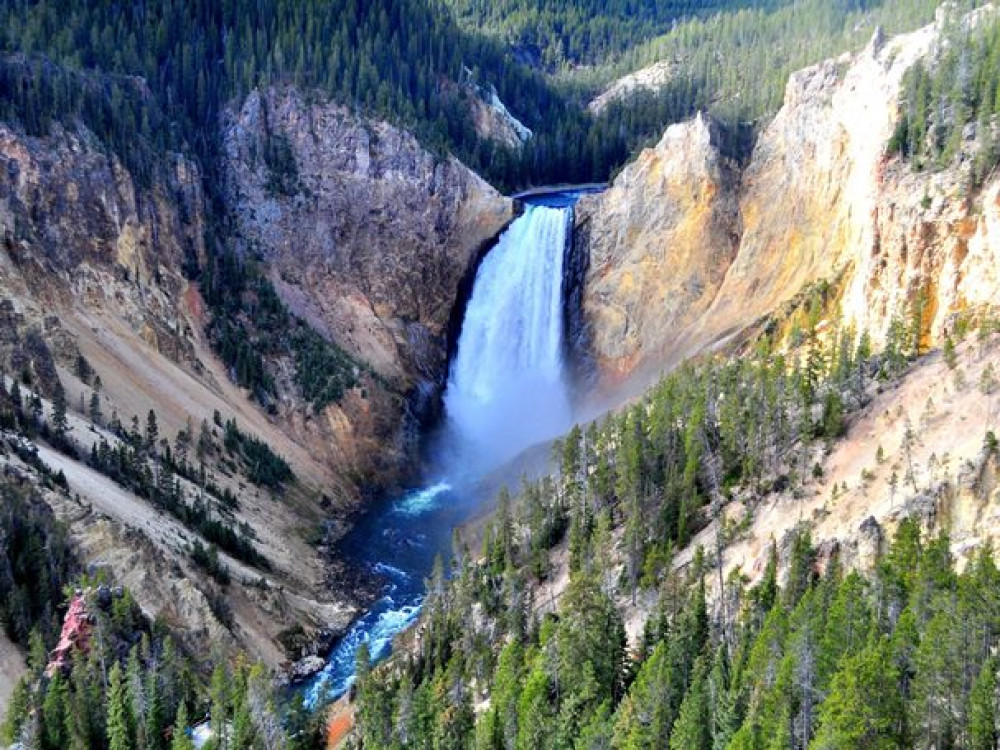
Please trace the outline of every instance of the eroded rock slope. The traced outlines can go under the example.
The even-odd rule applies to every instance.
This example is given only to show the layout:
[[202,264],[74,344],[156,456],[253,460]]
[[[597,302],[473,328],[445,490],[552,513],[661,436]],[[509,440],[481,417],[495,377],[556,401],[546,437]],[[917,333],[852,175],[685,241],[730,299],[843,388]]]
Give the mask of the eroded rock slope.
[[[966,190],[969,164],[961,163],[942,171],[917,173],[902,159],[887,155],[887,146],[899,117],[899,97],[904,73],[918,60],[929,58],[943,32],[943,17],[935,25],[887,41],[878,32],[865,50],[804,69],[790,77],[783,107],[759,136],[745,169],[727,166],[703,118],[669,129],[657,148],[645,151],[602,196],[580,202],[576,241],[590,261],[583,300],[585,340],[605,385],[631,378],[645,382],[690,354],[731,341],[816,281],[834,284],[840,299],[840,323],[868,331],[877,346],[884,338],[894,316],[906,316],[919,296],[924,300],[924,334],[928,343],[941,340],[955,314],[995,304],[998,289],[997,262],[1000,258],[1000,179],[995,175],[972,195]],[[989,5],[979,15],[995,12]]]

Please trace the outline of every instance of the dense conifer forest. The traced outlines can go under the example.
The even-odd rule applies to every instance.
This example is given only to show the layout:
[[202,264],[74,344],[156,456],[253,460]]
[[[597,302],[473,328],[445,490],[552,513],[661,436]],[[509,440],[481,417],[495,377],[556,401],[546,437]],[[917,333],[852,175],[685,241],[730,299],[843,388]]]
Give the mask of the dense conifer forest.
[[[712,562],[699,556],[688,570],[664,579],[660,603],[635,652],[626,650],[623,621],[602,580],[597,559],[576,573],[555,614],[530,622],[507,603],[489,610],[500,577],[460,557],[456,583],[431,590],[430,617],[421,652],[409,662],[372,670],[361,653],[359,703],[363,747],[388,748],[670,748],[676,750],[719,748],[816,748],[995,747],[998,727],[995,646],[1000,630],[999,570],[991,552],[983,551],[963,573],[955,572],[947,537],[923,538],[915,522],[904,521],[873,576],[844,571],[834,556],[821,575],[814,574],[816,553],[805,530],[794,539],[787,583],[779,587],[774,554],[761,580],[751,587],[738,580],[727,580],[727,598],[739,614],[733,624],[713,620],[706,605],[703,580]],[[482,607],[492,627],[504,635],[498,652],[468,628],[468,606]],[[490,709],[476,717],[471,686],[489,686]],[[511,569],[501,585],[516,591]]]
[[[322,719],[305,711],[300,701],[289,702],[276,692],[272,677],[263,667],[244,662],[230,667],[223,658],[215,658],[216,668],[205,674],[206,660],[194,661],[173,640],[165,623],[146,620],[128,590],[110,586],[100,577],[83,576],[78,570],[73,580],[80,588],[66,590],[85,616],[75,623],[77,642],[86,646],[74,650],[68,663],[55,667],[48,654],[44,620],[29,634],[28,672],[16,686],[0,730],[0,742],[41,750],[192,750],[191,728],[209,713],[225,729],[210,739],[207,748],[313,748],[321,746]],[[41,546],[34,548],[35,564],[41,564],[48,552]],[[13,490],[3,483],[5,498]]]
[[[718,526],[712,548],[699,547],[690,563],[676,569],[673,556],[739,492],[753,498],[748,514],[774,491],[800,492],[824,471],[814,457],[844,433],[845,418],[866,403],[874,386],[892,385],[920,354],[920,308],[894,323],[886,349],[876,355],[850,332],[818,336],[814,327],[826,290],[819,288],[793,320],[793,349],[785,355],[772,352],[765,335],[749,357],[689,365],[668,376],[640,403],[585,429],[574,429],[557,447],[561,475],[523,486],[516,504],[505,492],[477,556],[459,546],[447,574],[441,562],[429,581],[423,626],[410,653],[373,669],[363,649],[358,659],[360,740],[364,748],[669,748],[673,750],[801,748],[995,747],[999,734],[995,650],[1000,631],[999,571],[988,545],[961,574],[954,568],[947,536],[922,537],[917,521],[904,519],[872,576],[843,569],[835,552],[821,560],[805,524],[780,542],[787,570],[779,587],[776,539],[766,570],[753,586],[738,572],[723,579],[720,551],[742,533],[739,519]],[[622,610],[640,592],[654,592],[655,603],[637,648],[627,648]],[[532,588],[556,575],[550,554],[559,545],[568,551],[569,584],[556,601],[530,604]],[[983,435],[984,460],[996,460],[997,438],[990,432]],[[715,583],[716,595],[711,609],[706,602],[706,582]],[[615,546],[623,552],[621,567],[608,557]],[[985,336],[1000,330],[995,321],[985,321]]]
[[902,154],[917,170],[941,168],[951,165],[966,152],[966,142],[975,142],[970,188],[980,185],[1000,161],[1000,146],[995,119],[1000,113],[1000,23],[995,22],[973,29],[951,28],[946,42],[937,53],[933,69],[917,62],[907,73],[901,104],[902,116],[889,146],[891,151]]
[[[167,2],[152,4],[18,0],[0,6],[0,49],[9,54],[0,65],[0,113],[34,133],[45,132],[53,121],[81,120],[142,175],[165,148],[192,151],[205,161],[211,184],[221,109],[256,86],[290,84],[317,90],[347,105],[406,126],[439,154],[450,150],[501,187],[602,180],[667,125],[708,108],[733,127],[773,114],[780,103],[783,85],[791,70],[865,43],[878,24],[890,32],[912,29],[934,18],[935,0],[809,0],[797,3],[730,0],[657,3],[561,3],[400,0],[316,2]],[[512,150],[478,138],[464,97],[477,95],[470,89],[442,84],[469,81],[495,88],[508,109],[536,134],[524,148]],[[677,64],[676,79],[658,93],[637,98],[594,117],[581,106],[614,77],[661,59]],[[521,42],[538,48],[543,56],[590,63],[554,78],[514,53]],[[112,76],[86,83],[78,73],[96,69]]]
[[480,0],[445,0],[460,25],[468,29],[481,29],[498,36],[513,47],[519,58],[552,70],[583,64],[600,64],[618,56],[642,42],[668,31],[675,22],[751,6],[769,10],[787,4],[786,0],[769,0],[765,2],[740,2],[736,0],[671,0],[656,2],[637,0],[560,0],[546,2],[538,0],[502,0],[495,2]]

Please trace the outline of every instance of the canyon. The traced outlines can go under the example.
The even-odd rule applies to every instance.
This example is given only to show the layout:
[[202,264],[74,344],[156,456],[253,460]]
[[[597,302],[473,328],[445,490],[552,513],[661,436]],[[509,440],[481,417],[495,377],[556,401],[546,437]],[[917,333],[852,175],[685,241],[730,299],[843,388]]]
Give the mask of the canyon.
[[[154,409],[161,434],[173,442],[175,435],[224,418],[267,443],[289,463],[297,480],[279,496],[254,486],[220,459],[206,461],[213,482],[241,499],[232,520],[250,530],[273,569],[262,577],[223,552],[224,563],[239,572],[240,585],[223,592],[188,558],[189,533],[142,499],[79,462],[47,451],[44,461],[68,475],[73,498],[46,493],[89,564],[105,567],[134,590],[149,617],[162,617],[190,637],[192,650],[205,639],[252,651],[272,667],[315,651],[349,623],[364,595],[345,583],[356,579],[329,552],[369,496],[404,480],[414,465],[420,424],[435,419],[445,375],[453,308],[486,245],[514,216],[514,205],[454,159],[441,160],[422,149],[411,135],[384,123],[363,120],[334,105],[305,101],[297,91],[254,93],[225,119],[227,201],[231,200],[239,251],[261,259],[284,304],[359,362],[359,384],[318,411],[298,393],[291,359],[276,362],[277,400],[265,406],[238,385],[213,348],[205,327],[212,314],[184,266],[206,262],[207,199],[196,163],[177,153],[150,178],[137,176],[81,126],[36,138],[0,125],[0,367],[38,389],[47,414],[59,383],[70,406],[70,434],[86,452],[101,439],[119,442],[106,425],[95,425],[84,404],[97,394],[104,419],[143,419]],[[269,168],[258,149],[275,131],[291,151],[297,182],[287,193],[268,190]],[[4,449],[3,466],[36,477],[34,469]],[[234,621],[226,624],[215,602],[221,595]],[[257,576],[265,589],[249,585]]]
[[[1000,177],[995,171],[978,187],[970,188],[975,134],[966,132],[963,157],[947,168],[919,170],[887,148],[899,119],[903,76],[918,60],[930,65],[948,22],[940,11],[936,24],[890,39],[877,31],[866,48],[794,73],[787,86],[784,103],[742,163],[726,156],[719,125],[703,114],[669,128],[654,147],[643,150],[602,193],[581,198],[576,210],[575,249],[585,267],[579,321],[573,333],[578,358],[589,370],[592,403],[607,405],[633,398],[690,357],[752,356],[752,346],[765,334],[794,362],[797,312],[818,289],[824,301],[818,320],[821,337],[848,330],[853,341],[864,331],[876,350],[886,343],[895,324],[918,325],[921,345],[931,351],[959,339],[968,325],[988,322],[978,341],[960,346],[957,369],[935,353],[917,362],[898,388],[877,389],[874,402],[861,410],[833,451],[814,457],[820,478],[805,493],[779,492],[762,508],[750,509],[750,497],[736,497],[673,561],[678,570],[687,569],[699,549],[711,549],[719,536],[748,524],[724,549],[724,571],[760,580],[772,545],[778,544],[783,575],[789,560],[789,541],[805,524],[820,549],[852,567],[871,572],[901,519],[916,517],[928,533],[949,533],[952,552],[962,566],[995,537],[996,465],[982,439],[995,422],[991,378],[1000,364],[988,321],[996,315],[1000,248]],[[917,425],[919,478],[897,492],[889,475],[903,470],[904,424]],[[637,602],[619,594],[632,643],[637,641],[653,606],[654,591]],[[554,555],[559,572],[534,597],[541,612],[562,594],[569,580],[565,548]],[[988,5],[962,20],[971,28],[992,18],[996,9]],[[615,572],[625,575],[625,544],[617,537]]]
[[[240,581],[225,594],[233,623],[220,619],[217,586],[187,558],[188,530],[79,462],[44,448],[41,459],[67,476],[71,494],[45,493],[90,564],[106,566],[136,593],[143,610],[192,635],[250,651],[273,667],[317,655],[372,599],[337,557],[334,544],[379,493],[410,485],[416,477],[422,430],[442,419],[442,396],[474,276],[486,254],[524,207],[502,195],[453,157],[436,156],[406,131],[291,86],[258,88],[221,113],[221,196],[228,225],[213,227],[196,161],[176,153],[150,178],[134,174],[81,127],[34,138],[0,124],[0,363],[13,378],[29,375],[51,412],[56,379],[65,384],[72,433],[85,449],[111,434],[76,407],[97,390],[76,373],[81,356],[100,377],[104,409],[126,420],[155,408],[162,435],[172,436],[217,414],[268,443],[294,469],[295,483],[279,494],[254,486],[220,460],[208,463],[215,480],[241,498],[232,520],[249,528],[272,569],[264,574],[222,553]],[[943,29],[940,23],[890,40],[877,32],[866,49],[801,70],[788,83],[784,104],[741,160],[727,152],[722,126],[706,114],[669,127],[655,146],[643,151],[600,193],[580,197],[566,253],[568,339],[581,408],[588,416],[622,405],[690,356],[737,352],[763,330],[782,329],[795,305],[818,284],[829,287],[822,327],[867,332],[878,349],[893,323],[919,303],[923,346],[940,347],[962,320],[982,320],[995,309],[1000,280],[1000,176],[968,190],[969,157],[945,169],[920,172],[889,152],[905,70],[931,55]],[[207,238],[226,234],[237,254],[258,264],[286,307],[357,363],[357,384],[318,410],[298,393],[291,359],[275,362],[277,399],[266,406],[235,385],[205,332],[211,312],[185,264],[205,263]],[[795,512],[820,518],[818,541],[857,547],[868,514],[886,529],[898,520],[896,509],[866,495],[873,480],[849,481],[869,464],[843,448],[827,459],[829,476]],[[949,376],[934,358],[919,364],[903,395],[882,395],[848,432],[858,454],[868,457],[882,432],[879,414],[912,411],[927,397],[955,413],[984,408],[970,390],[933,385]],[[934,487],[933,524],[958,522],[956,542],[966,551],[990,536],[975,527],[994,522],[979,506],[996,493],[988,482],[961,493]],[[789,531],[784,504],[734,547],[726,565],[759,574],[768,541]],[[928,457],[950,442],[949,465],[995,472],[976,439],[943,429],[928,436]],[[967,344],[962,365],[976,379],[996,352],[978,361]],[[824,501],[838,481],[851,483],[850,493],[831,509]],[[33,470],[10,450],[2,463],[30,477]],[[680,554],[677,565],[690,562],[693,546]]]

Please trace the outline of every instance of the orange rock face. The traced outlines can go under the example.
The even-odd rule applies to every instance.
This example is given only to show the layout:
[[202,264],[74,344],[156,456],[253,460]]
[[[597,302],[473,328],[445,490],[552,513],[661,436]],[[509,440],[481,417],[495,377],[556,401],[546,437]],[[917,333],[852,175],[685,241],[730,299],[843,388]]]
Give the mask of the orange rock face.
[[745,168],[738,169],[724,160],[703,118],[669,129],[657,148],[645,151],[602,195],[581,202],[577,222],[577,249],[590,255],[584,294],[585,340],[604,384],[631,378],[646,382],[684,357],[726,343],[817,281],[838,282],[841,298],[838,323],[867,331],[878,346],[894,316],[907,317],[917,297],[924,298],[925,343],[939,341],[957,313],[995,304],[1000,290],[1000,180],[996,176],[974,195],[966,192],[968,159],[942,171],[915,173],[908,163],[885,153],[899,115],[898,101],[904,73],[915,61],[930,57],[942,28],[938,23],[886,42],[878,34],[865,50],[804,69],[790,77],[783,107],[759,136]]

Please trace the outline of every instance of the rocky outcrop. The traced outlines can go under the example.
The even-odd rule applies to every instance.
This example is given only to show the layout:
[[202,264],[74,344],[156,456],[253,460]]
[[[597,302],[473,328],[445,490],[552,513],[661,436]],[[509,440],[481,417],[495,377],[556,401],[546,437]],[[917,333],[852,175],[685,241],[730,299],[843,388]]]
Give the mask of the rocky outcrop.
[[590,255],[582,304],[584,329],[573,336],[594,354],[598,367],[605,375],[616,376],[631,372],[642,360],[663,352],[685,329],[695,323],[712,302],[736,253],[738,219],[735,166],[719,153],[717,126],[701,115],[690,122],[670,127],[655,148],[647,149],[623,171],[606,192],[582,197],[576,208],[575,253]]
[[269,265],[272,281],[290,308],[375,373],[377,377],[314,419],[295,414],[293,428],[332,461],[382,482],[407,463],[416,421],[435,411],[446,373],[449,324],[463,278],[472,272],[483,248],[513,216],[512,204],[454,158],[441,159],[424,150],[412,135],[386,123],[365,121],[333,103],[309,100],[293,88],[254,93],[224,116],[225,189],[243,251],[261,256]]
[[994,176],[976,195],[969,195],[967,175],[961,168],[928,175],[914,173],[907,165],[895,159],[884,166],[879,194],[872,216],[873,235],[871,243],[862,246],[851,261],[842,306],[845,319],[859,330],[868,330],[881,342],[893,315],[903,315],[920,294],[926,299],[923,315],[924,334],[927,345],[941,342],[959,314],[976,315],[998,305],[1000,294],[1000,176]]
[[[372,366],[383,377],[406,386],[439,379],[445,363],[445,333],[460,281],[475,262],[478,249],[512,217],[512,204],[455,159],[440,159],[425,151],[411,134],[382,122],[366,122],[336,104],[306,101],[297,90],[255,92],[225,116],[226,188],[245,250],[260,253],[272,265],[276,282],[288,303],[352,355]],[[263,155],[274,149],[288,162],[282,167],[295,173],[293,184],[276,186],[275,164]]]
[[[702,136],[702,119],[669,129],[658,149],[646,152],[617,178],[608,193],[582,206],[576,237],[590,252],[591,264],[583,305],[591,335],[590,351],[606,381],[629,376],[646,379],[703,349],[727,343],[817,281],[837,282],[841,323],[869,332],[877,346],[895,316],[907,316],[918,296],[925,298],[923,323],[928,343],[939,340],[956,313],[995,303],[1000,242],[1000,179],[995,176],[976,195],[967,194],[967,162],[940,172],[915,173],[907,162],[887,156],[886,148],[899,116],[899,96],[904,74],[916,61],[931,56],[945,20],[941,17],[935,25],[888,41],[878,32],[865,50],[804,69],[790,77],[782,109],[760,134],[748,162],[737,177],[719,180],[690,166],[723,164],[714,140]],[[682,202],[677,187],[686,183],[697,198]],[[589,227],[598,222],[608,224],[600,234]]]
[[926,29],[885,44],[878,44],[879,34],[862,53],[824,62],[792,75],[787,87],[784,105],[759,138],[743,177],[740,192],[741,233],[739,250],[711,307],[688,336],[688,346],[698,346],[719,340],[768,313],[818,279],[834,280],[838,275],[858,268],[857,259],[877,243],[873,218],[880,198],[879,169],[898,115],[898,97],[903,75],[916,60],[929,54],[936,32]]
[[600,116],[610,105],[622,103],[628,105],[628,100],[637,94],[646,93],[654,94],[671,81],[674,77],[679,66],[676,61],[660,61],[622,77],[616,80],[601,93],[588,103],[587,108],[595,116]]
[[509,111],[492,85],[485,88],[474,86],[471,98],[471,112],[476,133],[481,139],[493,142],[513,150],[519,149],[533,137],[533,133]]

